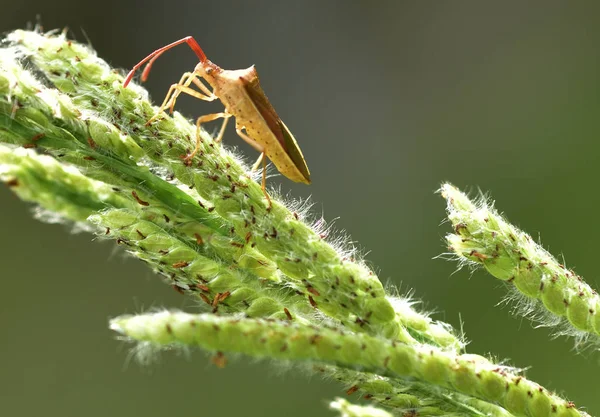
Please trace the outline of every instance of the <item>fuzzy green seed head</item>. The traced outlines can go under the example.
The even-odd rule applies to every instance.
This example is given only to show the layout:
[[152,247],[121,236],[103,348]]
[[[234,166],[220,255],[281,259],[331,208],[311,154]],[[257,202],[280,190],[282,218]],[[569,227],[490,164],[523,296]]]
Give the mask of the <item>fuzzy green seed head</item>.
[[[579,340],[591,337],[590,341],[598,341],[599,333],[597,327],[600,313],[596,307],[600,301],[600,296],[579,276],[562,265],[528,235],[512,225],[499,215],[494,208],[485,201],[471,203],[467,196],[449,184],[444,184],[440,193],[447,199],[448,216],[454,228],[454,233],[447,236],[449,247],[460,259],[474,265],[482,265],[490,274],[514,287],[516,294],[521,294],[527,301],[518,304],[526,306],[522,314],[536,316],[535,309],[544,308],[557,317],[544,325],[568,322],[572,329],[570,333],[577,336]],[[544,313],[536,317],[548,317]]]

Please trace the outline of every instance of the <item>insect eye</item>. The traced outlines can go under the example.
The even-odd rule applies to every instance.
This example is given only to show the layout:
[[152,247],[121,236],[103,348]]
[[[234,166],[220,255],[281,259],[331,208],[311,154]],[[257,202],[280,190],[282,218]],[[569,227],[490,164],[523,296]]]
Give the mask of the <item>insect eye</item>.
[[205,70],[206,74],[210,75],[213,71],[213,70],[212,68],[208,68]]

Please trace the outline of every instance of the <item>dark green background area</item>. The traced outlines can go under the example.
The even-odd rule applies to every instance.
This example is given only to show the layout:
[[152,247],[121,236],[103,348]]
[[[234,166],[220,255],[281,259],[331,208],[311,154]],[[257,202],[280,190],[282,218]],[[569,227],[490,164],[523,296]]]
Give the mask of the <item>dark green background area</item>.
[[[279,175],[269,182],[294,196],[313,196],[316,211],[346,230],[368,253],[367,258],[385,282],[411,289],[437,317],[459,327],[462,318],[471,353],[489,353],[528,370],[527,375],[599,415],[599,353],[575,354],[572,340],[549,338],[549,329],[534,329],[530,322],[511,316],[509,308],[495,308],[507,291],[484,272],[456,271],[456,263],[432,259],[445,250],[443,237],[450,229],[444,220],[444,201],[434,193],[441,181],[449,181],[464,189],[490,191],[500,210],[536,238],[541,234],[544,245],[598,288],[598,200],[600,136],[599,11],[598,2],[518,1],[501,2],[305,1],[238,2],[189,0],[130,2],[111,0],[96,2],[38,0],[15,2],[1,9],[0,31],[22,28],[39,13],[46,29],[69,26],[78,40],[85,41],[82,27],[100,55],[116,67],[128,68],[156,48],[187,35],[195,36],[211,60],[229,70],[256,64],[266,93],[301,145],[314,179],[310,187],[294,184]],[[194,352],[189,358],[165,353],[160,364],[145,368],[128,362],[128,348],[106,328],[109,317],[163,306],[194,311],[194,305],[166,286],[142,264],[124,256],[112,243],[95,243],[89,234],[72,235],[65,227],[32,221],[29,208],[2,186],[0,190],[1,267],[0,294],[0,416],[162,417],[189,416],[327,416],[326,401],[343,393],[339,386],[296,370],[286,371],[267,362],[234,361],[222,371],[213,367],[202,352]],[[160,103],[170,84],[195,65],[193,53],[182,46],[158,60],[147,87]],[[220,106],[182,97],[177,108],[191,117],[219,110]],[[257,155],[230,131],[224,140],[228,146],[239,146],[252,162]]]

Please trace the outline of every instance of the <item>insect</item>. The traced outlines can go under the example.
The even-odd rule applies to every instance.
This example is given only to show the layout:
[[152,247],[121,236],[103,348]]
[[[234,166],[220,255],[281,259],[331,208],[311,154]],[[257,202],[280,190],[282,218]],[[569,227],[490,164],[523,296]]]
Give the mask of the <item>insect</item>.
[[[277,114],[260,86],[258,74],[254,66],[239,70],[226,70],[209,61],[194,37],[188,36],[154,51],[133,67],[126,77],[123,86],[127,87],[137,70],[146,64],[140,80],[145,81],[154,62],[166,51],[178,45],[186,43],[197,55],[199,62],[192,72],[185,72],[179,82],[171,86],[158,112],[148,123],[154,121],[169,107],[171,114],[178,96],[183,93],[205,101],[220,100],[226,109],[222,112],[200,116],[197,120],[196,143],[194,150],[183,159],[188,163],[199,150],[201,141],[200,134],[201,124],[222,118],[223,122],[215,142],[221,141],[229,118],[233,116],[236,120],[236,133],[261,154],[253,167],[255,171],[262,162],[262,189],[270,209],[272,201],[266,191],[266,158],[271,160],[280,173],[293,181],[310,184],[310,173],[302,153],[294,137]],[[203,79],[212,87],[212,91],[200,80]]]

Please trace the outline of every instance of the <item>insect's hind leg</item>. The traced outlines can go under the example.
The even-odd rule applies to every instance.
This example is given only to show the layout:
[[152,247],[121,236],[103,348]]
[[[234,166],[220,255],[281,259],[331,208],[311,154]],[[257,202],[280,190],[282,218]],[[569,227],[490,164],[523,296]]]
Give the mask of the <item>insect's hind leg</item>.
[[266,174],[267,160],[264,147],[259,144],[243,132],[242,132],[240,128],[236,128],[237,134],[246,142],[259,152],[261,153],[258,159],[254,165],[253,164],[252,170],[255,171],[262,162],[262,179],[261,188],[266,199],[268,203],[267,209],[268,211],[272,208],[272,203],[271,199],[266,190]]

